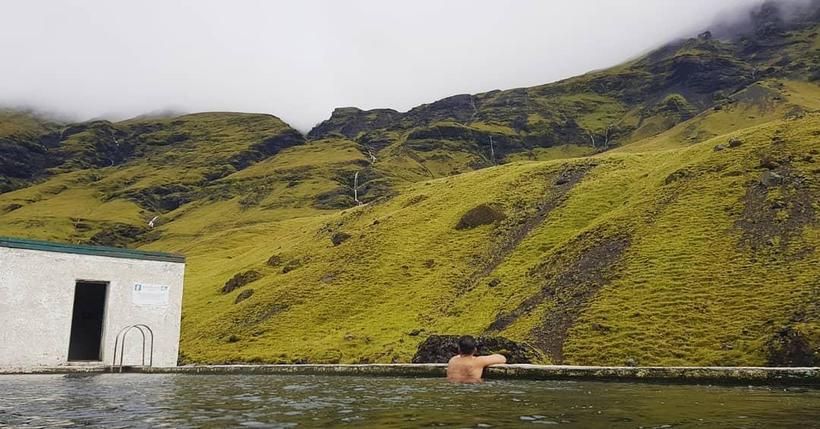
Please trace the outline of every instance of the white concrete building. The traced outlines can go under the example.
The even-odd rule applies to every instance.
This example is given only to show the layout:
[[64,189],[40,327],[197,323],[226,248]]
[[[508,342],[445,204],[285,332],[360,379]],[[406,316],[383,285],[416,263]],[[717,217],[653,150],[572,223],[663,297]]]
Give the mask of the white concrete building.
[[[146,363],[155,366],[177,366],[185,259],[179,255],[104,247],[71,245],[40,241],[0,237],[0,370],[6,370],[69,365],[112,365],[118,334],[125,336],[123,365],[142,365],[142,331],[146,336]],[[129,327],[139,323],[153,330],[153,355],[150,356],[150,331],[142,326],[123,333]],[[122,345],[117,346],[117,362],[119,362]]]

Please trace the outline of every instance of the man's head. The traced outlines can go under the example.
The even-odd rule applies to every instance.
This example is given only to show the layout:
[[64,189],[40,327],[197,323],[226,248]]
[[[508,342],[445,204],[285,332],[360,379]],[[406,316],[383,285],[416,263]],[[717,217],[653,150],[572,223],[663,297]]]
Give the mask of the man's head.
[[469,335],[465,335],[458,339],[458,348],[459,354],[464,355],[471,355],[475,354],[476,350],[476,343],[475,338]]

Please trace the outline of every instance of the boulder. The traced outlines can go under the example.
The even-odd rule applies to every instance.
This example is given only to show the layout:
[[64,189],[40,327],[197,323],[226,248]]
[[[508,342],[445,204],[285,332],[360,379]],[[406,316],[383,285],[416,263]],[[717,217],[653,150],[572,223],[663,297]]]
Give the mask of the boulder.
[[232,291],[248,284],[261,278],[262,276],[260,273],[254,270],[248,270],[250,271],[241,272],[236,274],[230,279],[224,285],[221,290],[222,293],[228,293]]
[[298,260],[293,260],[288,262],[282,269],[281,273],[285,274],[298,268],[302,266],[302,261],[297,259]]
[[760,160],[759,167],[765,169],[769,170],[773,170],[779,167],[780,166],[780,162],[772,158],[768,157],[765,157]]
[[783,177],[779,174],[772,171],[765,171],[761,176],[760,183],[767,187],[772,187],[777,186],[783,183]]
[[[541,354],[531,346],[515,342],[503,337],[482,336],[476,339],[479,355],[501,354],[507,357],[507,363],[534,363],[542,360]],[[412,360],[413,363],[445,363],[458,353],[457,343],[459,336],[455,335],[430,335],[424,342],[420,344]]]
[[468,210],[461,218],[455,228],[456,230],[471,229],[480,226],[494,223],[507,217],[502,211],[488,204],[480,204],[472,209]]
[[337,246],[341,244],[345,241],[352,237],[351,236],[351,235],[347,233],[343,232],[337,232],[332,235],[330,240],[334,246]]
[[247,299],[253,295],[254,291],[253,289],[246,289],[239,293],[236,298],[234,304],[238,304],[238,303]]
[[809,339],[799,330],[790,326],[781,329],[771,338],[767,345],[768,351],[768,365],[780,367],[811,367],[820,363],[820,349],[813,347]]

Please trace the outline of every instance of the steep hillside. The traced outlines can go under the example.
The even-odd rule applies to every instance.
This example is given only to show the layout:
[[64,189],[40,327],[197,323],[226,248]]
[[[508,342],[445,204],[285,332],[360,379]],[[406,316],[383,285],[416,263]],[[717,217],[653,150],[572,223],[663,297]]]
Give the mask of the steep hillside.
[[643,364],[790,364],[815,359],[820,332],[818,267],[819,259],[817,141],[820,117],[812,115],[796,121],[779,121],[704,142],[685,149],[652,153],[607,155],[590,159],[514,164],[412,185],[393,199],[332,214],[222,229],[196,241],[149,246],[186,252],[190,260],[184,331],[183,347],[186,359],[200,361],[330,362],[409,361],[418,344],[430,333],[491,333],[530,343],[545,351],[551,361],[584,364],[624,364],[628,359]]
[[43,119],[29,112],[6,109],[0,109],[0,193],[23,186],[31,179],[36,177],[49,163],[48,154],[48,147],[52,145],[53,141],[49,136],[59,125]]
[[[781,118],[786,111],[797,115],[817,107],[814,100],[789,98],[783,82],[817,80],[820,61],[817,23],[820,3],[815,1],[798,17],[785,23],[777,2],[768,3],[752,15],[749,27],[720,31],[717,38],[707,31],[697,37],[672,43],[620,66],[541,86],[453,96],[403,112],[386,109],[364,111],[352,107],[336,109],[329,119],[316,126],[307,136],[311,139],[341,137],[357,141],[365,151],[374,154],[389,171],[394,165],[415,166],[413,175],[403,174],[402,179],[435,178],[516,160],[544,160],[586,155],[626,145],[661,133],[696,116],[710,113],[715,110],[735,111],[739,120],[724,121],[721,128],[692,126],[675,139],[689,145],[751,124],[747,117],[752,115],[758,123]],[[745,114],[749,109],[768,110],[767,114]],[[757,87],[738,93],[758,83]]]
[[24,112],[0,111],[0,235],[183,252],[189,257],[183,310],[182,357],[184,362],[406,362],[430,334],[497,334],[540,349],[544,361],[581,364],[704,365],[820,365],[820,232],[817,219],[820,208],[820,98],[817,12],[785,24],[768,4],[755,14],[750,28],[712,33],[677,42],[622,65],[543,86],[450,97],[403,112],[342,108],[304,137],[273,115],[208,112],[174,117],[58,124]]
[[206,113],[170,118],[113,123],[101,121],[72,125],[53,133],[55,142],[43,154],[47,160],[43,169],[35,174],[48,178],[25,188],[3,194],[0,212],[4,213],[0,234],[24,230],[28,236],[112,245],[124,245],[148,242],[159,237],[149,230],[148,222],[157,215],[159,223],[167,222],[178,215],[181,206],[188,211],[196,201],[217,201],[229,199],[249,189],[259,192],[268,185],[252,180],[224,180],[230,175],[280,151],[305,143],[300,134],[273,116],[231,113]]

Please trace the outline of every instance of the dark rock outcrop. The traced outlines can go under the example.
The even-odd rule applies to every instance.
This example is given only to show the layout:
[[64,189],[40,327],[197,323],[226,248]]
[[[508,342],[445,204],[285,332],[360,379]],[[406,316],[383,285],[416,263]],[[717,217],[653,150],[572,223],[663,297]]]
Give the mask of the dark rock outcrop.
[[228,162],[238,170],[245,168],[256,162],[274,155],[280,151],[287,148],[303,144],[305,140],[301,133],[294,129],[288,129],[280,133],[270,137],[250,146],[247,150],[238,153]]
[[248,289],[241,291],[237,296],[234,302],[234,304],[236,304],[249,298],[253,295],[254,291],[253,289]]
[[311,130],[308,134],[308,138],[314,140],[339,135],[349,139],[356,139],[361,133],[365,133],[376,129],[388,127],[400,118],[400,113],[391,109],[375,109],[366,111],[353,107],[334,108],[330,118],[322,122]]
[[[507,358],[507,363],[533,363],[541,360],[541,355],[537,350],[526,344],[518,343],[503,337],[484,336],[476,338],[478,355],[501,354]],[[459,336],[455,335],[432,335],[419,345],[416,353],[412,359],[412,363],[445,363],[459,352],[457,344]]]
[[350,234],[343,232],[337,232],[332,235],[330,239],[333,246],[337,246],[341,244],[345,241],[352,237]]
[[820,349],[814,349],[810,343],[809,339],[798,330],[791,327],[786,327],[777,332],[771,339],[768,344],[768,353],[769,355],[767,364],[771,366],[800,367],[812,367],[820,363]]
[[298,260],[292,260],[290,261],[283,267],[281,273],[286,274],[301,267],[302,265],[302,261],[297,259]]
[[88,241],[89,244],[96,245],[124,247],[143,240],[145,235],[150,229],[128,224],[117,223],[104,226],[101,230],[93,235]]
[[500,210],[488,204],[482,204],[466,212],[461,218],[455,227],[458,230],[469,229],[484,225],[487,225],[506,218],[506,215]]
[[248,284],[261,278],[262,274],[254,270],[250,270],[235,274],[232,278],[227,281],[220,291],[223,293],[228,293],[232,291]]

